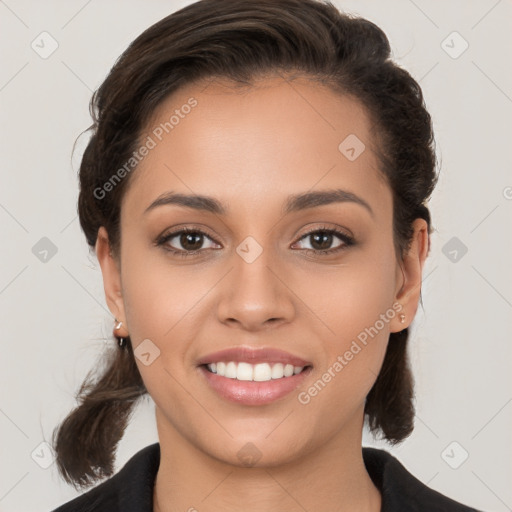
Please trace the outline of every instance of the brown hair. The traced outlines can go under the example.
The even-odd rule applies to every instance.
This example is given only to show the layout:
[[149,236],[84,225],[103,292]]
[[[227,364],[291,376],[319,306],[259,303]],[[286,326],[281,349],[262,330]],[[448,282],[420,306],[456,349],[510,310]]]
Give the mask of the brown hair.
[[[113,256],[120,257],[120,205],[132,172],[103,197],[96,193],[133,154],[149,119],[162,100],[182,86],[199,80],[218,77],[245,84],[272,72],[292,72],[330,86],[334,91],[354,96],[366,108],[374,123],[382,174],[392,190],[394,240],[398,257],[402,258],[410,244],[413,231],[411,224],[417,218],[425,219],[431,232],[430,215],[426,203],[437,181],[432,125],[418,82],[391,60],[389,42],[381,29],[367,20],[342,14],[329,2],[313,0],[200,0],[168,16],[147,29],[129,45],[91,99],[92,135],[83,155],[79,172],[80,188],[78,207],[80,222],[90,248],[94,248],[99,227],[106,226]],[[136,401],[147,392],[135,363],[130,338],[125,350],[113,349],[102,376],[95,382],[89,373],[77,394],[79,404],[53,433],[57,464],[63,478],[77,487],[84,487],[113,474],[114,453]],[[372,433],[381,432],[390,443],[400,442],[413,431],[413,383],[406,352],[408,329],[391,335],[381,371],[366,399],[365,414]]]

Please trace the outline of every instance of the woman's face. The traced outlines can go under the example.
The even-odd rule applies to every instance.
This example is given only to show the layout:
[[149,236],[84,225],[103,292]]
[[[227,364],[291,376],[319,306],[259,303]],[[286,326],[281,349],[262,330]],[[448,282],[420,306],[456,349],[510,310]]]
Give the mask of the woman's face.
[[[182,441],[217,459],[238,465],[276,465],[325,448],[327,443],[361,434],[365,398],[379,374],[390,332],[402,330],[414,315],[419,289],[403,294],[404,276],[394,250],[392,226],[392,192],[378,171],[370,120],[359,102],[303,79],[287,82],[279,78],[268,78],[245,90],[217,82],[183,88],[160,106],[141,140],[149,149],[139,163],[121,206],[121,266],[101,265],[110,276],[106,288],[115,317],[123,319],[135,351],[138,368],[157,409],[159,440]],[[150,207],[157,199],[174,195],[207,196],[209,200],[169,201]],[[306,362],[304,372],[282,377],[286,364],[300,367]],[[211,373],[204,364],[215,361],[219,374]],[[119,270],[120,295],[114,294],[116,274]],[[417,288],[418,261],[411,275]],[[399,323],[401,313],[406,313],[407,323]],[[232,348],[231,354],[214,354]],[[185,227],[193,233],[179,234]]]

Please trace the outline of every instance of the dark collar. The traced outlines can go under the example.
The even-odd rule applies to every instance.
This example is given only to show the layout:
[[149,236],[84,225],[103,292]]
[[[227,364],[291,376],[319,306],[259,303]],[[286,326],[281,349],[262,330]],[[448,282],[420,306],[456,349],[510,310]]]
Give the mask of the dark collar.
[[382,494],[382,512],[477,512],[476,509],[465,506],[429,488],[410,473],[406,469],[395,457],[385,450],[367,447],[363,447],[363,459],[367,470],[375,485]]
[[[152,512],[153,508],[152,500],[154,484],[160,461],[160,444],[156,443],[144,448],[131,457],[118,473],[82,495],[53,511],[57,512]],[[382,496],[382,512],[477,512],[476,509],[469,508],[448,498],[429,488],[409,473],[399,461],[389,453],[380,449],[363,447],[363,459],[369,474]]]

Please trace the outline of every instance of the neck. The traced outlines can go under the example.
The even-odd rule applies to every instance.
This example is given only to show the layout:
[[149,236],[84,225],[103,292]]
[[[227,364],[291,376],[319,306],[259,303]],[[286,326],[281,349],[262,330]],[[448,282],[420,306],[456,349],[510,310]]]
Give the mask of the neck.
[[238,511],[242,507],[245,512],[293,512],[338,510],[343,505],[343,510],[357,510],[363,512],[381,512],[381,496],[366,470],[362,455],[362,421],[357,421],[352,428],[344,429],[323,445],[293,461],[268,467],[241,467],[232,465],[211,457],[191,444],[174,430],[162,432],[159,426],[160,451],[161,457],[153,494],[154,512],[188,512]]

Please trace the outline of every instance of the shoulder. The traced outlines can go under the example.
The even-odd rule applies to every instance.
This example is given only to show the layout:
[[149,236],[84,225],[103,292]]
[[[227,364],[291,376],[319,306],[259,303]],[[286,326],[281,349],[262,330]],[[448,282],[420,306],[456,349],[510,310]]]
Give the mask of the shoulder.
[[159,442],[144,448],[131,457],[119,472],[90,490],[57,508],[53,512],[136,512],[152,512],[152,499],[154,483],[160,460],[160,447]]
[[368,447],[363,447],[363,457],[366,468],[377,488],[381,491],[382,499],[382,512],[472,512],[478,512],[477,510],[453,500],[429,488],[410,473],[406,469],[393,455],[386,451]]

